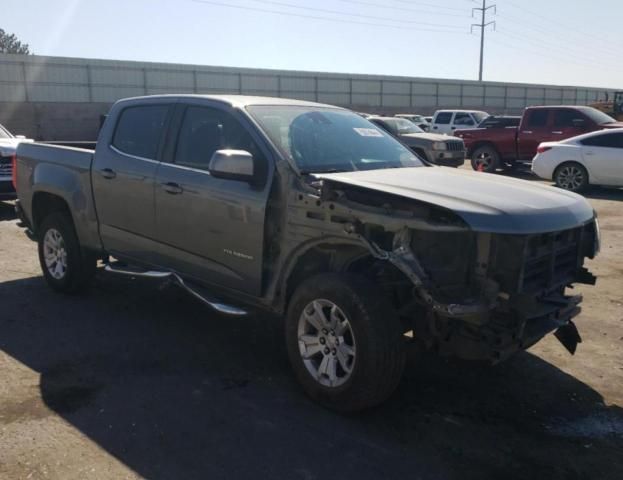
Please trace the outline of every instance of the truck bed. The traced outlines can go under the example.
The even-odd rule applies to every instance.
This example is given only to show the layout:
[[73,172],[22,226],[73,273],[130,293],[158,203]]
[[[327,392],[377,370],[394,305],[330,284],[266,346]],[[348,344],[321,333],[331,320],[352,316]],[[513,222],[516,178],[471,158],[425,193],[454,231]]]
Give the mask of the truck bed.
[[29,225],[35,226],[35,210],[47,202],[45,194],[53,194],[63,199],[72,215],[77,234],[82,245],[95,246],[99,244],[95,207],[93,200],[91,181],[91,167],[94,155],[94,150],[37,143],[21,143],[17,150],[17,192],[20,209],[24,214]]

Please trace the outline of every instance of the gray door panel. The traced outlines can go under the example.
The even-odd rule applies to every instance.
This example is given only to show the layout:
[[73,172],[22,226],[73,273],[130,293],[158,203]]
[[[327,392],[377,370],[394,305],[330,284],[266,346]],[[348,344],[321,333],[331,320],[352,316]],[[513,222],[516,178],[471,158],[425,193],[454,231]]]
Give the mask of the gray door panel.
[[158,103],[144,102],[138,105],[131,105],[120,110],[111,124],[107,124],[98,142],[91,173],[94,197],[100,228],[100,235],[105,249],[112,253],[120,253],[149,263],[153,261],[156,230],[155,225],[154,196],[154,183],[157,170],[159,153],[166,134],[166,126],[173,103],[164,103],[158,99]]
[[[105,248],[109,251],[134,252],[133,257],[148,261],[149,253],[139,246],[144,243],[140,238],[153,239],[155,235],[154,192],[154,179],[156,174],[158,163],[152,160],[132,158],[110,148],[103,147],[98,152],[93,163],[92,179],[93,189],[100,226],[100,234]],[[114,178],[106,178],[101,171],[114,172]]]

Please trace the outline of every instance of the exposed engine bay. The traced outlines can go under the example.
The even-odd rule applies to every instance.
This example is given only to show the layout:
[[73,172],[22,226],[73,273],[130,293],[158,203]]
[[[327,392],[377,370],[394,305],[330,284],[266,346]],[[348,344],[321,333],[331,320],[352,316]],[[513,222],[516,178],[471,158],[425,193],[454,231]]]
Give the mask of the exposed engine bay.
[[548,333],[555,331],[556,336],[570,353],[574,353],[581,338],[572,320],[580,313],[581,295],[567,295],[566,289],[576,283],[595,284],[595,277],[583,267],[585,257],[594,258],[599,248],[599,234],[596,220],[590,219],[572,228],[552,232],[514,234],[476,231],[456,213],[448,209],[387,193],[326,179],[314,184],[319,196],[298,196],[291,208],[297,228],[310,221],[317,229],[320,221],[327,237],[348,235],[362,243],[370,255],[355,259],[350,267],[374,274],[380,287],[387,290],[408,330],[412,330],[414,338],[441,354],[498,363],[516,352],[530,347]]

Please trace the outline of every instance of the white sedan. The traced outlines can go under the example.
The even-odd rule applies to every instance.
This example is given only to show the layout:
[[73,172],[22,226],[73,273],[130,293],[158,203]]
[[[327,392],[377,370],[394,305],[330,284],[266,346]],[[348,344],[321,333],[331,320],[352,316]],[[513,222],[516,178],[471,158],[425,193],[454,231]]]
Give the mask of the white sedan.
[[623,129],[612,129],[598,131],[570,138],[563,141],[541,143],[538,148],[532,164],[532,171],[538,176],[545,179],[554,181],[558,187],[576,192],[580,191],[590,185],[623,186]]

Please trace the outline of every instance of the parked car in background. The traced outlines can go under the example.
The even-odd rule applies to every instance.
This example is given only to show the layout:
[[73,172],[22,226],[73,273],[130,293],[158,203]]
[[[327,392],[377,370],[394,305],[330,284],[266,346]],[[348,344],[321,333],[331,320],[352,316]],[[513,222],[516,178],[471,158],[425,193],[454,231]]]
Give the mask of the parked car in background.
[[0,124],[0,200],[10,200],[15,198],[15,190],[12,183],[13,163],[13,159],[18,145],[22,142],[32,142],[32,140],[20,135],[14,136],[4,127]]
[[[235,317],[262,310],[283,317],[286,349],[296,377],[313,400],[338,411],[356,411],[382,403],[398,385],[404,369],[407,337],[440,354],[497,363],[528,348],[552,331],[572,354],[581,338],[573,321],[580,311],[581,296],[566,295],[565,288],[576,283],[594,283],[595,279],[582,265],[599,252],[598,227],[592,206],[578,195],[511,178],[499,178],[463,170],[431,167],[390,135],[350,110],[298,100],[237,96],[165,95],[122,100],[113,105],[101,131],[95,151],[38,144],[21,144],[17,152],[16,173],[18,200],[16,210],[30,238],[37,240],[40,265],[47,284],[57,292],[74,293],[89,286],[100,258],[110,273],[171,281],[223,315]],[[245,349],[245,345],[230,344],[227,350]]]
[[444,166],[456,167],[463,166],[465,159],[465,149],[464,144],[461,139],[438,134],[425,132],[420,128],[405,118],[388,117],[371,117],[367,119],[389,133],[401,141],[420,157],[431,163]]
[[518,127],[521,120],[521,116],[499,116],[491,115],[482,121],[478,126],[478,128],[501,128]]
[[455,130],[477,128],[480,123],[485,119],[490,116],[488,113],[480,111],[464,110],[437,110],[434,115],[431,123],[431,127],[430,131],[434,133],[439,133],[451,135]]
[[589,185],[623,186],[623,128],[619,129],[603,130],[582,135],[559,142],[546,142],[539,145],[532,166],[532,170],[537,176],[549,180],[554,180],[558,187],[575,192],[581,191]]
[[471,163],[473,169],[488,172],[493,172],[501,168],[512,167],[519,163],[530,163],[537,152],[538,144],[545,142],[562,140],[582,134],[606,128],[612,128],[623,127],[623,123],[617,122],[611,117],[593,108],[585,106],[538,106],[525,109],[518,128],[483,128],[455,131],[455,135],[464,140]]
[[414,114],[396,114],[395,117],[399,118],[403,118],[408,120],[424,131],[429,131],[430,125],[428,121],[423,116]]

